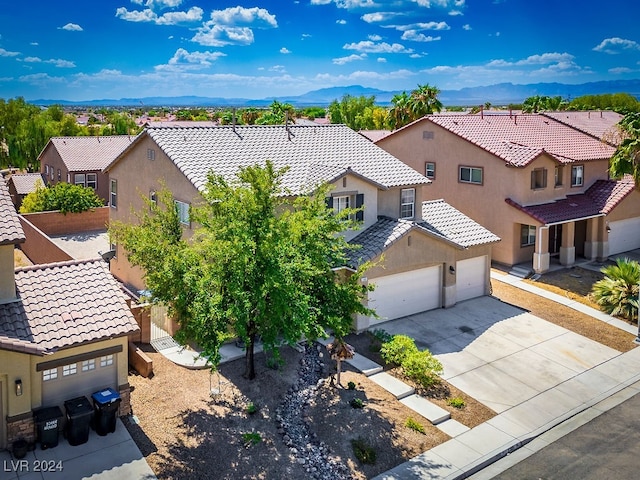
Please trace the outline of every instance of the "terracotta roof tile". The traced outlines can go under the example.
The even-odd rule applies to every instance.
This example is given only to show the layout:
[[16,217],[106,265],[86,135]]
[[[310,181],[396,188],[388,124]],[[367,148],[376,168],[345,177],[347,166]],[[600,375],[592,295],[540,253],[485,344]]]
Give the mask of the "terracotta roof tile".
[[102,259],[96,260],[73,261],[19,268],[15,272],[18,300],[0,305],[0,348],[10,348],[13,342],[18,347],[29,353],[42,354],[85,343],[123,336],[139,329],[126,303],[124,295]]
[[7,185],[5,184],[4,180],[0,179],[0,245],[15,244],[25,242],[25,236],[17,213],[10,197]]
[[536,205],[524,206],[509,198],[505,199],[507,203],[522,211],[543,224],[559,223],[582,218],[607,215],[625,198],[635,189],[635,183],[631,175],[626,175],[622,180],[598,180],[582,194],[570,195],[563,199],[548,203]]
[[602,139],[607,134],[611,133],[622,119],[624,115],[611,111],[565,111],[563,112],[545,112],[542,115],[556,120],[571,127],[588,134],[598,139]]
[[[58,152],[61,158],[68,170],[73,172],[102,170],[109,164],[132,143],[135,137],[128,135],[117,135],[113,136],[96,136],[74,137],[51,137],[50,143]],[[50,145],[47,145],[43,151],[44,153]]]
[[413,123],[428,121],[438,125],[503,159],[509,165],[520,167],[525,166],[545,152],[562,163],[581,162],[595,160],[609,159],[614,153],[614,148],[587,134],[553,119],[539,114],[503,115],[494,115],[486,114],[481,116],[475,115],[429,115]]
[[46,183],[46,179],[42,173],[28,173],[26,174],[14,174],[9,178],[9,182],[13,184],[17,194],[20,195],[25,195],[35,191],[38,181],[40,182],[42,188]]
[[305,193],[322,181],[331,181],[351,170],[355,174],[367,179],[384,188],[430,183],[428,179],[345,125],[277,125],[164,128],[147,128],[142,135],[149,135],[169,157],[198,190],[203,191],[206,184],[207,174],[211,171],[230,179],[234,178],[239,167],[271,160],[277,168],[290,167],[283,179],[283,186],[293,194]]

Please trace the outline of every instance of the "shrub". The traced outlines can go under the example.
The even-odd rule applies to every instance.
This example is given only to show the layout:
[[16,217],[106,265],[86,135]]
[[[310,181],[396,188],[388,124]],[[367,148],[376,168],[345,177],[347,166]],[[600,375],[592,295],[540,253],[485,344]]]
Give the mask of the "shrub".
[[383,329],[374,329],[371,333],[375,339],[377,339],[379,342],[384,343],[391,341],[393,338],[393,336]]
[[259,433],[255,432],[247,432],[249,433],[244,433],[243,432],[242,437],[245,447],[247,447],[258,444],[262,441],[261,435]]
[[454,397],[449,399],[448,399],[447,403],[451,406],[458,409],[461,409],[465,407],[465,400],[459,397]]
[[250,403],[245,407],[245,411],[249,414],[254,414],[258,411],[258,407],[254,403]]
[[355,409],[362,409],[364,406],[364,402],[359,398],[354,398],[350,401],[350,405]]
[[50,188],[37,186],[35,191],[28,194],[24,199],[20,209],[20,213],[32,213],[46,211],[54,211],[59,210],[62,214],[71,213],[80,213],[95,208],[104,206],[104,201],[98,197],[92,188],[61,182]]
[[442,373],[443,369],[441,363],[427,350],[415,351],[408,353],[402,362],[401,366],[405,375],[418,383],[426,389],[438,381],[437,375]]
[[354,453],[357,459],[363,464],[375,464],[376,458],[376,452],[374,448],[368,444],[368,442],[360,437],[351,441],[351,442]]
[[407,355],[418,351],[418,350],[413,339],[405,335],[394,335],[390,341],[384,343],[381,348],[380,353],[385,362],[401,365]]
[[424,426],[420,423],[413,419],[413,418],[409,417],[405,422],[405,426],[419,433],[426,434],[426,431]]
[[618,258],[615,265],[602,268],[601,271],[606,277],[595,283],[592,288],[592,295],[597,304],[608,314],[621,317],[630,320],[637,318],[638,312],[638,285],[640,281],[640,264],[636,261]]
[[355,390],[356,386],[356,385],[353,381],[349,381],[347,385],[349,390]]

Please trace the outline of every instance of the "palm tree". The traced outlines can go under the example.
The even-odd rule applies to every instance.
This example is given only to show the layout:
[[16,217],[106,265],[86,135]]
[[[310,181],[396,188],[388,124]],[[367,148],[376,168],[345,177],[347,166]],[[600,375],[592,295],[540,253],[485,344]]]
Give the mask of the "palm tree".
[[428,84],[422,85],[418,84],[417,88],[411,92],[410,101],[410,108],[412,115],[412,120],[415,120],[429,114],[442,111],[443,106],[437,97],[440,91],[437,87]]
[[610,161],[609,168],[609,173],[612,178],[620,178],[626,174],[632,174],[637,188],[640,188],[640,113],[628,113],[618,124],[618,128],[621,140],[615,152]]
[[392,105],[393,105],[389,112],[389,121],[390,125],[393,130],[400,128],[411,122],[412,117],[410,105],[411,98],[404,90],[401,94],[394,95],[391,100]]
[[640,264],[636,261],[618,258],[615,265],[601,268],[601,271],[606,277],[595,283],[592,288],[592,294],[597,304],[601,306],[606,313],[631,320],[638,317],[638,300],[640,277]]

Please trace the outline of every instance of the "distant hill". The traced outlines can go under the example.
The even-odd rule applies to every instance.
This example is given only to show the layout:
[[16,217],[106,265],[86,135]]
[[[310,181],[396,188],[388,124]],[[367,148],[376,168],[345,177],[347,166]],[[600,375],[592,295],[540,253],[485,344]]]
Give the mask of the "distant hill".
[[[328,106],[332,101],[341,99],[344,95],[374,97],[379,105],[389,105],[392,97],[402,91],[387,91],[356,85],[349,86],[325,88],[308,92],[302,95],[268,98],[257,100],[238,98],[204,97],[199,96],[155,97],[111,99],[101,99],[75,102],[63,100],[34,100],[29,102],[39,105],[91,106],[204,107],[243,107],[247,106],[266,107],[275,100],[285,103],[289,103],[296,107],[311,106]],[[458,90],[442,90],[438,98],[446,106],[474,106],[489,102],[494,105],[505,105],[511,103],[522,103],[526,98],[537,95],[559,96],[569,100],[585,95],[594,95],[612,93],[627,93],[640,99],[640,79],[633,80],[618,80],[573,84],[551,83],[521,84],[504,83],[486,86],[465,88]]]

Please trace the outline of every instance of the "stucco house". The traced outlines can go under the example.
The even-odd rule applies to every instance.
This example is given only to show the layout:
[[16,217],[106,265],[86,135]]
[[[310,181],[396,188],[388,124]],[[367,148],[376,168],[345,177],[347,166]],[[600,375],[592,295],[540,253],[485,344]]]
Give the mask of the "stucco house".
[[578,258],[603,260],[610,255],[640,247],[640,193],[629,176],[619,180],[608,179],[608,164],[616,148],[596,136],[616,123],[612,117],[564,115],[563,122],[542,114],[494,115],[481,114],[477,115],[428,115],[378,140],[376,144],[432,180],[425,190],[427,198],[443,198],[453,206],[499,236],[503,240],[492,249],[493,260],[506,265],[526,264],[536,272],[548,271],[552,261],[567,266],[573,265]]
[[[452,233],[463,214],[430,218],[443,210],[443,205],[423,204],[424,188],[428,188],[429,180],[345,125],[230,126],[147,128],[106,169],[110,177],[110,221],[135,222],[134,213],[145,207],[144,195],[153,199],[163,183],[172,192],[188,237],[195,226],[189,220],[189,206],[201,201],[208,173],[213,171],[232,180],[239,167],[272,160],[276,167],[290,167],[283,179],[283,186],[293,195],[307,194],[322,181],[333,186],[328,202],[337,211],[347,207],[365,207],[359,218],[362,222],[360,230],[343,232],[347,240],[369,245],[371,260],[384,252],[389,258],[382,267],[372,270],[365,281],[377,283],[377,304],[385,303],[384,318],[389,319],[432,308],[449,306],[456,302],[456,280],[463,277],[454,273],[462,261],[481,256],[482,269],[474,273],[482,288],[476,291],[479,296],[489,293],[489,267],[492,244],[500,239],[476,225],[479,241],[467,243],[457,240]],[[116,246],[110,269],[114,275],[134,290],[145,289],[143,273],[129,264],[120,247]],[[367,328],[371,319],[359,319],[357,329]],[[404,285],[402,296],[395,295],[399,285]],[[438,298],[428,302],[421,301],[427,295]],[[395,306],[387,306],[387,299],[394,298]],[[411,302],[413,308],[403,308]]]
[[8,447],[18,439],[33,441],[35,433],[33,410],[42,407],[59,406],[64,413],[64,401],[83,395],[89,398],[93,392],[109,387],[119,392],[121,397],[120,414],[127,414],[130,410],[128,376],[128,334],[136,332],[139,328],[117,283],[102,260],[73,261],[38,265],[14,269],[14,247],[25,240],[24,232],[5,185],[0,182],[0,312],[0,449]]
[[128,135],[115,135],[112,136],[52,137],[39,155],[40,171],[47,180],[47,184],[52,185],[62,182],[80,185],[93,188],[98,196],[107,202],[108,198],[108,175],[102,171],[109,164],[132,142],[135,137]]
[[8,179],[7,183],[10,195],[15,207],[18,212],[25,196],[35,191],[38,184],[42,187],[46,185],[46,180],[43,173],[27,173],[25,174],[12,174]]

